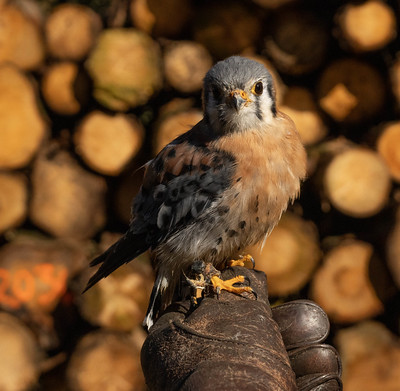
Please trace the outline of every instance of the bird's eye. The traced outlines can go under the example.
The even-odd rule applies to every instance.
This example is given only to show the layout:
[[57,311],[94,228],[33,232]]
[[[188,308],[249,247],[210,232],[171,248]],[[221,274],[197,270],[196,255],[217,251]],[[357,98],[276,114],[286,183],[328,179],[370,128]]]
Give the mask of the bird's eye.
[[252,89],[252,92],[257,95],[261,95],[263,92],[263,84],[260,80],[259,82],[255,83]]

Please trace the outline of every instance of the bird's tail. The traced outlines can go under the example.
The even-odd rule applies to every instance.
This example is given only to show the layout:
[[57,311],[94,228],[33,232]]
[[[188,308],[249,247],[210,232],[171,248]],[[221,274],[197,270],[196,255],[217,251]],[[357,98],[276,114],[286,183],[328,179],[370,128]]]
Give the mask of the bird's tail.
[[129,231],[124,236],[110,247],[102,254],[90,262],[90,266],[94,266],[101,264],[100,268],[98,270],[89,280],[86,287],[83,292],[84,293],[99,281],[113,272],[119,267],[135,258],[147,249],[144,245],[145,241],[144,234],[135,234]]

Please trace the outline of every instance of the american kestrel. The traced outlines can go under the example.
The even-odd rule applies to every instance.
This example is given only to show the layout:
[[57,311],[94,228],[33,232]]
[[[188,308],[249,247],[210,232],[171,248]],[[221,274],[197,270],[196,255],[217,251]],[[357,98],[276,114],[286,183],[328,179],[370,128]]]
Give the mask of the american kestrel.
[[[169,305],[182,277],[190,271],[191,265],[200,259],[222,270],[227,261],[238,256],[248,246],[264,240],[278,222],[282,213],[299,194],[300,184],[306,173],[306,154],[293,122],[289,117],[277,110],[272,76],[261,63],[243,57],[233,56],[219,62],[210,69],[204,78],[203,99],[204,118],[191,129],[167,145],[154,159],[147,163],[142,186],[133,203],[130,227],[123,237],[102,254],[91,262],[91,266],[102,264],[98,270],[88,282],[87,289],[125,263],[129,262],[149,248],[153,254],[156,278],[144,324],[150,329],[155,318]],[[212,278],[216,289],[229,289],[218,278]]]

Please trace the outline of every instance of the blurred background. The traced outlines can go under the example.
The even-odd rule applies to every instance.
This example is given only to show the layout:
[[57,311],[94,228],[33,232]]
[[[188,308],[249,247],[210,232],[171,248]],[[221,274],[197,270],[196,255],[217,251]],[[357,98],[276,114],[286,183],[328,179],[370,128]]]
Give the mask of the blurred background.
[[128,228],[131,200],[139,188],[143,172],[141,166],[167,143],[202,119],[201,100],[202,78],[213,63],[230,55],[241,54],[265,63],[274,75],[278,107],[294,119],[308,153],[308,177],[302,188],[301,198],[292,205],[261,251],[249,248],[258,268],[267,273],[271,300],[275,304],[299,298],[313,299],[327,311],[332,325],[329,341],[339,350],[343,361],[344,390],[400,390],[400,72],[400,43],[398,35],[400,8],[399,1],[291,0],[192,1],[188,0],[96,0],[69,2],[54,0],[0,0],[0,389],[5,391],[32,390],[145,390],[140,364],[140,349],[145,337],[141,325],[154,278],[147,254],[120,269],[82,296],[81,291],[92,272],[87,266],[91,259],[115,241]]

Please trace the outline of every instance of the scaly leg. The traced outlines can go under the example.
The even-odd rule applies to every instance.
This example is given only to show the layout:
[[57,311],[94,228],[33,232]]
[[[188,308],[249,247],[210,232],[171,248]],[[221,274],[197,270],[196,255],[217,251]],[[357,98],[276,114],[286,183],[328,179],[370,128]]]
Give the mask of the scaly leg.
[[253,289],[249,286],[245,286],[237,287],[233,286],[234,284],[239,283],[243,283],[245,279],[245,277],[240,275],[228,280],[223,280],[218,277],[216,275],[211,277],[211,282],[218,296],[221,290],[225,290],[239,295],[244,292],[249,292],[254,293]]

